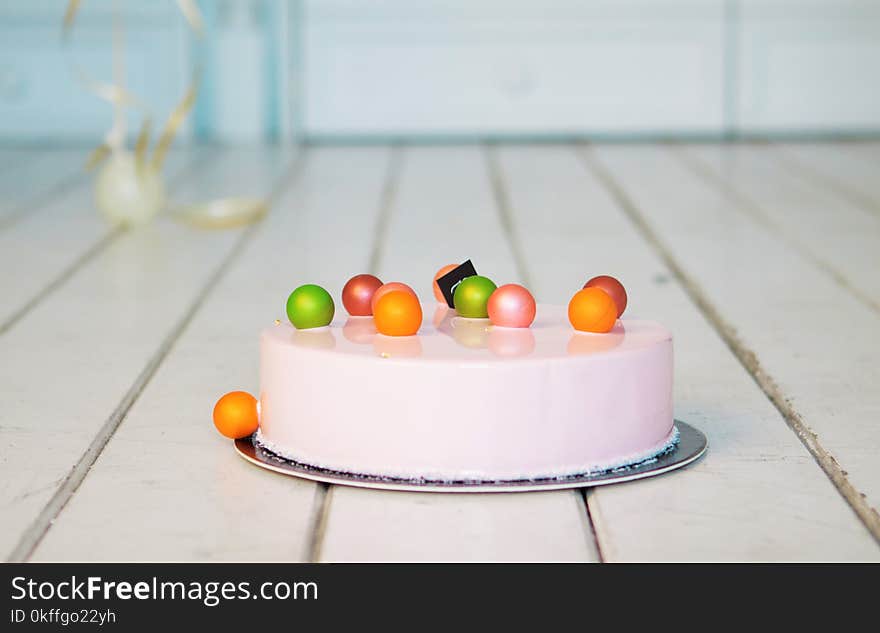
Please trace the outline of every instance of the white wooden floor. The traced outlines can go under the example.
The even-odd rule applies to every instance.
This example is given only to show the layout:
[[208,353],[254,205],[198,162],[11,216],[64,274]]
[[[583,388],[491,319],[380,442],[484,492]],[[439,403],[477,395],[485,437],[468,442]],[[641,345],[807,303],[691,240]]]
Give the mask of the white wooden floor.
[[[272,195],[272,212],[262,224],[239,230],[209,233],[163,220],[142,231],[108,229],[93,211],[90,182],[81,169],[83,151],[0,150],[0,556],[13,560],[880,560],[880,143],[811,145],[630,145],[327,147],[291,152],[274,149],[194,149],[174,154],[168,167],[174,201],[185,202],[225,195]],[[496,282],[525,282],[542,302],[565,302],[587,277],[604,272],[621,277],[630,292],[629,314],[658,319],[675,332],[677,417],[704,429],[712,443],[707,457],[684,471],[655,479],[583,491],[469,496],[380,492],[317,485],[268,473],[243,462],[214,430],[209,414],[217,396],[234,388],[258,389],[257,332],[282,314],[289,290],[303,282],[321,283],[336,294],[350,275],[366,271],[412,284],[428,301],[431,276],[440,265],[469,257]]]

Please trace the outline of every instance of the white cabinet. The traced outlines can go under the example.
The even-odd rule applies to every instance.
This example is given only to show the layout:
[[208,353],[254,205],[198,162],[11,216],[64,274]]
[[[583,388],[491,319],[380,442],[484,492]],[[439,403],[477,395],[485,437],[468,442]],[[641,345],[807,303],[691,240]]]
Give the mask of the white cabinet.
[[799,133],[848,131],[852,132],[880,130],[880,3],[863,0],[741,0],[736,51],[737,83],[736,120],[731,122],[742,130],[755,133]]
[[304,131],[314,136],[545,136],[579,134],[594,136],[765,134],[880,131],[880,3],[870,0],[409,0],[305,0],[304,49]]
[[723,128],[723,4],[720,0],[614,1],[566,1],[490,0],[438,2],[313,0],[307,3],[305,30],[305,131],[312,135],[536,135],[648,133],[715,133]]
[[[535,138],[581,136],[604,138],[851,133],[880,133],[880,5],[877,0],[202,0],[207,37],[195,42],[173,1],[119,2],[124,11],[128,87],[148,103],[158,124],[186,91],[195,64],[204,70],[199,99],[187,126],[203,139],[246,141],[297,136],[340,139],[409,137],[418,139]],[[62,51],[59,31],[65,0],[8,0],[0,4],[0,140],[99,140],[110,124],[110,107],[85,90],[75,77],[71,61],[101,80],[110,78],[111,0],[83,1],[70,47]],[[133,111],[131,129],[136,132],[141,116]]]

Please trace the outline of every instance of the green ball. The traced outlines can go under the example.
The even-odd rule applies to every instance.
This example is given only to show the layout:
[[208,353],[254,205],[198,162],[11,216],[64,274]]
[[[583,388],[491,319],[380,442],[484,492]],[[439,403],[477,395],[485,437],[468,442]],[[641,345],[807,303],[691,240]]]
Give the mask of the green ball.
[[334,303],[330,294],[322,287],[312,284],[306,284],[295,289],[287,299],[286,308],[287,315],[291,323],[298,329],[305,329],[321,327],[329,325],[333,318],[335,311]]
[[459,315],[468,318],[488,318],[487,306],[489,298],[496,289],[496,284],[486,277],[477,275],[466,278],[459,283],[455,289],[453,297],[454,306]]

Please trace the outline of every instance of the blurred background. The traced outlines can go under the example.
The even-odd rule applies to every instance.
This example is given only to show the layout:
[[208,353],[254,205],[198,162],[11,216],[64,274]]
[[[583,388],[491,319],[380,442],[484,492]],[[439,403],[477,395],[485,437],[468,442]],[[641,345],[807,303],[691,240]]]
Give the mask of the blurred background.
[[5,0],[0,7],[0,140],[15,144],[92,142],[106,132],[112,108],[84,89],[75,68],[105,81],[110,79],[114,4],[122,15],[127,87],[158,112],[168,112],[184,93],[195,67],[202,68],[202,83],[198,101],[179,138],[225,142],[386,140],[403,137],[420,140],[522,139],[553,140],[580,137],[600,139],[866,136],[880,133],[880,92],[876,88],[876,70],[880,65],[880,3],[869,0],[311,0],[200,0],[206,36],[196,38],[173,1],[86,0],[66,45],[60,38],[66,0]]

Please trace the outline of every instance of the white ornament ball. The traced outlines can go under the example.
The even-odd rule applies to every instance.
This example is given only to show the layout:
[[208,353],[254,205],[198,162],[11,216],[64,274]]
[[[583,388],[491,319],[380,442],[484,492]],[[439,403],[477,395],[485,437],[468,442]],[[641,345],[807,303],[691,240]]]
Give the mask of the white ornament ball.
[[134,155],[127,151],[117,151],[112,153],[101,169],[97,177],[95,189],[96,203],[99,210],[111,223],[129,226],[147,223],[161,211],[165,204],[165,190],[160,171],[146,160],[139,168]]

